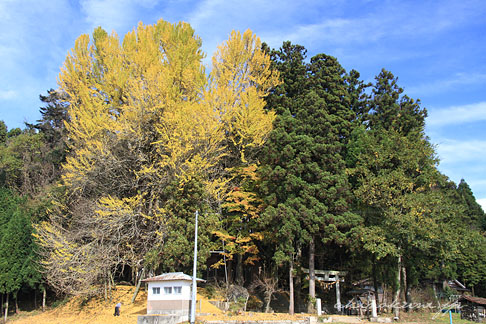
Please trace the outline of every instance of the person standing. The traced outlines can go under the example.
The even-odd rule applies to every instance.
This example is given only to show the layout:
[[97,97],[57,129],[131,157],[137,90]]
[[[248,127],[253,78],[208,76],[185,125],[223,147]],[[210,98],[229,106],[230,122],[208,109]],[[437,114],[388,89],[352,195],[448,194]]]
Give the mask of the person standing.
[[120,316],[120,309],[122,304],[120,302],[115,305],[115,309],[114,316]]

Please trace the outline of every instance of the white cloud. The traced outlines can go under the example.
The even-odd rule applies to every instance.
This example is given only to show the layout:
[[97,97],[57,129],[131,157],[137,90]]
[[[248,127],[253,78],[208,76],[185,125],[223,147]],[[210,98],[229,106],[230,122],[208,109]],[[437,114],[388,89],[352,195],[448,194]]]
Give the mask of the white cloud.
[[140,9],[149,9],[155,6],[160,1],[154,0],[80,0],[81,9],[85,16],[86,21],[90,24],[90,32],[99,25],[109,33],[113,31],[117,32],[119,35],[123,35],[126,30],[136,27],[136,23],[142,19],[136,15]]
[[441,141],[437,146],[437,152],[440,159],[439,170],[446,175],[452,180],[458,184],[461,179],[465,179],[475,193],[477,198],[486,197],[486,180],[483,175],[486,174],[486,140],[480,140],[460,141],[458,140],[447,139]]
[[480,199],[476,199],[476,200],[482,207],[483,211],[486,211],[486,198],[482,198]]
[[[250,0],[246,1],[224,0],[205,0],[197,2],[185,16],[182,20],[188,22],[194,29],[197,35],[201,37],[203,50],[207,55],[203,62],[206,66],[211,66],[211,57],[217,49],[217,46],[227,40],[232,30],[238,30],[243,31],[250,29],[258,35],[263,41],[267,41],[262,35],[261,30],[271,29],[278,25],[280,20],[287,16],[285,13],[290,6],[295,6],[295,4],[283,1],[278,7],[272,9],[272,3],[267,1]],[[273,14],[271,23],[269,23],[269,17]]]
[[198,29],[198,27],[201,27],[209,21],[213,20],[217,16],[220,22],[222,20],[229,14],[221,7],[224,6],[225,0],[206,0],[201,2],[196,6],[191,15],[189,15],[188,20],[193,28]]
[[191,13],[186,16],[188,21],[202,38],[205,51],[210,56],[218,44],[225,40],[231,29],[243,30],[250,28],[272,47],[280,47],[287,40],[303,45],[309,50],[309,55],[325,52],[336,56],[351,68],[356,68],[356,64],[365,61],[379,67],[394,62],[424,57],[431,54],[424,51],[435,51],[430,46],[431,40],[438,35],[442,35],[459,26],[469,24],[484,11],[480,5],[478,10],[470,10],[471,4],[462,5],[452,1],[445,1],[440,4],[433,2],[426,2],[419,5],[409,2],[383,2],[357,1],[350,3],[341,0],[327,1],[307,0],[297,1],[281,0],[276,7],[271,1],[204,0],[196,2]]
[[[476,188],[483,187],[483,189],[486,185],[486,179],[482,178],[471,178],[467,180],[467,183],[472,187],[478,187]],[[486,194],[486,192],[483,193]]]
[[450,139],[443,139],[437,146],[437,152],[441,161],[441,164],[447,164],[463,162],[467,161],[477,163],[482,161],[486,162],[486,140],[478,140],[462,141]]
[[[287,28],[272,35],[266,35],[265,39],[270,39],[272,43],[276,40],[291,40],[292,42],[306,44],[317,41],[321,44],[333,44],[349,48],[362,43],[368,47],[373,43],[380,46],[380,42],[386,39],[397,40],[402,39],[407,43],[411,40],[416,42],[456,27],[463,22],[468,22],[467,18],[475,14],[466,8],[454,6],[453,3],[445,4],[444,7],[455,7],[457,11],[441,10],[442,6],[435,4],[419,6],[405,2],[399,3],[384,3],[378,6],[372,6],[373,10],[358,12],[350,6],[345,7],[348,15],[328,13],[322,16],[321,20],[313,23],[289,24]],[[295,18],[290,11],[288,19],[289,23]],[[311,9],[317,6],[318,2],[310,5]]]
[[449,125],[454,125],[480,121],[486,121],[486,101],[477,103],[459,106],[454,106],[446,108],[436,109],[429,109],[429,115],[427,119],[427,126],[432,127],[439,127]]
[[99,26],[103,27],[108,33],[119,30],[125,24],[127,19],[132,12],[128,6],[132,4],[130,0],[104,0],[100,1],[94,0],[81,0],[80,3],[82,12],[85,14],[85,19],[90,25],[90,30]]
[[8,100],[14,98],[17,94],[17,92],[13,90],[0,90],[0,99],[3,100]]
[[366,31],[359,28],[351,28],[359,23],[350,19],[344,19],[338,18],[336,19],[327,19],[319,23],[313,24],[295,25],[292,29],[282,33],[267,32],[262,35],[262,38],[271,45],[275,47],[281,46],[282,42],[289,40],[293,43],[304,44],[304,46],[317,41],[322,42],[345,44],[355,41],[365,41],[365,38],[360,37],[365,34],[369,37],[375,39],[380,37],[379,35],[367,33]]
[[407,93],[414,95],[418,95],[425,94],[429,95],[433,94],[444,93],[448,91],[453,90],[458,87],[461,86],[473,85],[486,83],[486,73],[456,73],[456,74],[447,79],[437,80],[432,80],[431,82],[420,84],[416,86],[412,86],[407,88]]
[[64,40],[72,38],[71,34],[76,28],[76,21],[71,5],[68,0],[55,0],[44,2],[33,0],[24,1],[0,1],[0,30],[4,31],[0,35],[0,69],[2,73],[0,80],[0,99],[1,119],[4,119],[9,127],[22,127],[24,119],[33,122],[38,118],[39,94],[52,87],[56,87],[56,75],[69,47],[64,47]]

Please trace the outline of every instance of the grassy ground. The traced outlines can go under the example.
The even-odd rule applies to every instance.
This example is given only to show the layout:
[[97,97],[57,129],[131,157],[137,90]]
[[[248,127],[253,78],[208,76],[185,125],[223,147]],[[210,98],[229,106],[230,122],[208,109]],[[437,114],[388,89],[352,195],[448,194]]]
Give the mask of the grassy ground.
[[[406,321],[412,323],[450,323],[449,314],[447,313],[403,313],[401,316],[401,321]],[[460,314],[452,313],[452,320],[454,324],[475,323],[468,321],[460,319]]]
[[[400,320],[393,323],[414,324],[450,324],[449,313],[427,313],[429,312],[419,313],[415,312],[413,313],[402,313],[400,316]],[[452,314],[452,324],[458,324],[475,323],[468,321],[460,319],[460,314]],[[343,324],[346,323],[350,323],[350,321],[343,321],[341,322],[334,322],[337,323]],[[372,323],[366,321],[354,322],[357,323]]]

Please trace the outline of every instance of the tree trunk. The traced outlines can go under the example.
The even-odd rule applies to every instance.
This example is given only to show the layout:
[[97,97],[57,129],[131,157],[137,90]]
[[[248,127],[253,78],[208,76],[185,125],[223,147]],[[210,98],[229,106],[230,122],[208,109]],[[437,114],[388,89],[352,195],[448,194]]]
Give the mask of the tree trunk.
[[236,261],[236,268],[235,281],[237,285],[242,286],[244,285],[243,270],[243,257],[241,254],[237,254]]
[[407,301],[407,289],[408,291],[407,282],[407,273],[405,268],[402,264],[401,271],[401,282],[402,280],[401,287],[401,291],[404,293],[401,295],[405,303],[404,307],[406,312],[408,312],[409,311]]
[[294,296],[293,271],[294,271],[293,264],[293,256],[292,254],[289,266],[290,270],[289,268],[289,314],[292,315],[294,314]]
[[439,299],[437,295],[437,291],[435,283],[432,283],[432,286],[435,300],[437,304],[438,309],[440,310],[441,308],[441,304]]
[[42,309],[43,313],[45,311],[46,303],[46,288],[47,287],[43,286],[43,294]]
[[112,276],[111,271],[108,276],[108,286],[109,300],[110,304],[112,301]]
[[[295,311],[300,312],[302,311],[302,296],[301,292],[302,290],[301,273],[301,269],[300,266],[297,270],[297,275],[295,278],[295,292],[294,290],[295,296]],[[298,263],[302,258],[302,250],[300,246],[298,246],[297,249],[297,257],[296,259]],[[295,262],[294,265],[295,267]]]
[[8,322],[7,321],[8,312],[9,304],[9,295],[7,292],[6,297],[5,311],[4,318],[4,323]]
[[112,274],[110,271],[110,276],[111,286],[113,290],[116,290],[116,285]]
[[401,255],[398,256],[397,265],[397,276],[396,281],[397,279],[394,295],[393,305],[394,315],[395,318],[399,318],[400,304],[401,278],[401,274],[402,260]]
[[313,236],[309,244],[309,296],[308,313],[314,313],[315,311],[315,307],[314,305],[316,297],[315,290],[315,244]]
[[16,314],[19,314],[20,312],[18,304],[18,290],[15,294],[15,310]]
[[145,272],[145,268],[142,268],[141,274],[138,281],[135,291],[132,297],[131,301],[132,305],[134,303],[137,296],[139,292],[140,288]]
[[107,278],[105,274],[103,282],[104,286],[104,300],[106,301],[108,300],[107,296],[108,298],[107,293]]
[[227,260],[227,289],[233,282],[233,260]]
[[[227,256],[223,255],[224,263],[225,280],[226,289],[230,288],[229,287],[228,274],[228,269],[227,264],[226,257]],[[224,245],[224,240],[223,243]],[[224,248],[223,249],[224,251]]]
[[406,303],[405,308],[408,313],[410,311],[410,307],[412,303],[412,299],[410,289],[409,281],[410,281],[407,276],[407,270],[405,266],[402,267],[403,282],[404,286],[403,286],[405,301]]
[[413,309],[409,308],[413,306],[413,302],[411,293],[411,289],[409,285],[407,283],[406,298],[407,306],[408,310],[413,310]]
[[389,313],[388,303],[387,292],[388,287],[387,285],[383,283],[383,297],[382,301],[383,307],[383,312],[388,313]]
[[340,283],[340,278],[337,274],[336,277],[335,287],[336,291],[336,309],[340,315],[342,312],[341,298]]
[[264,297],[266,305],[265,306],[265,313],[269,313],[270,311],[270,307],[271,299],[272,295],[267,293],[265,293],[265,299]]
[[372,277],[374,290],[375,292],[374,297],[377,308],[378,309],[382,308],[381,307],[379,299],[378,284],[376,266],[376,260],[373,259],[372,270]]

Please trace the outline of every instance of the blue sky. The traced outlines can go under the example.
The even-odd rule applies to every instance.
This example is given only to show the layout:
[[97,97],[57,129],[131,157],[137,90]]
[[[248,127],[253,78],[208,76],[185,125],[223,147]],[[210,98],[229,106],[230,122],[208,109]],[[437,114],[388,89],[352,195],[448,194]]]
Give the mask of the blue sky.
[[272,47],[279,47],[285,39],[306,46],[309,56],[321,53],[334,55],[347,70],[357,69],[365,81],[371,81],[384,67],[399,77],[399,83],[410,97],[420,99],[429,112],[427,120],[427,133],[436,147],[440,162],[439,169],[457,183],[463,178],[468,182],[479,202],[486,208],[486,1],[480,0],[348,0],[255,1],[209,0],[204,1],[174,0],[159,1],[153,0],[51,0],[43,2],[36,0],[0,0],[0,119],[4,120],[9,128],[22,127],[24,121],[33,122],[40,117],[38,96],[51,88],[57,88],[57,76],[67,53],[80,33],[90,33],[98,25],[109,32],[115,30],[120,37],[132,29],[141,21],[145,24],[153,24],[160,18],[172,22],[185,21],[191,24],[203,41],[203,48],[209,59],[218,44],[224,41],[233,29],[244,31],[249,28]]

